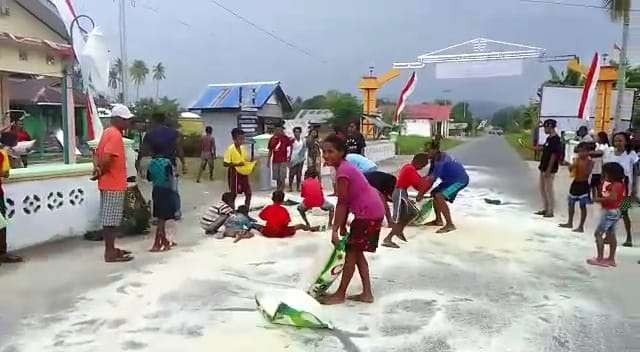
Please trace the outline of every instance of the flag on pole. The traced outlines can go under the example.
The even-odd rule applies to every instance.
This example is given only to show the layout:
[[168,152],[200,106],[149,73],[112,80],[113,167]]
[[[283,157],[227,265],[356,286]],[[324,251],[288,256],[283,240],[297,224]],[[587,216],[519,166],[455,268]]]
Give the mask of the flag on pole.
[[399,98],[397,104],[396,110],[394,116],[394,124],[399,122],[400,115],[406,106],[406,102],[408,98],[413,92],[416,86],[417,78],[416,72],[413,72],[411,76],[406,84],[402,90]]
[[578,112],[578,117],[581,119],[588,119],[591,111],[594,105],[594,101],[596,96],[596,88],[599,77],[600,71],[600,55],[596,52],[594,56],[589,70],[586,77],[585,84],[583,89]]
[[[58,11],[60,17],[71,38],[73,38],[72,46],[74,50],[74,54],[80,65],[81,70],[85,83],[88,79],[87,74],[92,71],[85,59],[83,63],[81,55],[85,46],[85,40],[83,35],[77,25],[72,29],[72,24],[77,15],[71,0],[52,0]],[[89,88],[90,84],[85,84],[86,88],[86,100],[85,102],[87,114],[88,136],[90,140],[99,139],[103,131],[103,127],[99,118],[92,94]]]

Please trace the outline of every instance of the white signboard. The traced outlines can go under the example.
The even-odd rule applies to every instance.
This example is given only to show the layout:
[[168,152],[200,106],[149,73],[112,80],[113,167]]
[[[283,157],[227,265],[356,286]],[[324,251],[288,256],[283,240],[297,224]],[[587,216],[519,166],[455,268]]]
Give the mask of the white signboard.
[[480,78],[523,75],[523,61],[519,59],[514,60],[498,61],[500,60],[486,61],[458,62],[448,62],[436,64],[436,79],[442,79],[471,78]]
[[449,125],[449,129],[452,130],[462,130],[467,128],[468,127],[468,123],[450,123]]

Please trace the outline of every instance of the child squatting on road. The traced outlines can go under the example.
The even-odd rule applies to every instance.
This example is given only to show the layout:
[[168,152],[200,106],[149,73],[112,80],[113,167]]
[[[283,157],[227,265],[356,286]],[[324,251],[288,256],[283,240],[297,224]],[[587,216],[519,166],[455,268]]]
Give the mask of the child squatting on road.
[[377,248],[381,226],[384,215],[384,206],[376,190],[370,186],[364,175],[357,169],[345,160],[346,150],[345,140],[331,134],[325,140],[323,146],[323,156],[327,165],[336,169],[336,193],[338,198],[331,240],[334,245],[338,243],[340,232],[347,227],[347,215],[351,213],[355,216],[350,225],[346,249],[347,250],[344,267],[339,287],[335,293],[320,299],[321,303],[329,305],[342,303],[346,300],[347,289],[357,266],[363,288],[362,293],[348,298],[350,299],[368,303],[372,303],[374,299],[372,291],[368,263],[363,252],[375,252]]
[[573,231],[581,233],[584,232],[584,226],[587,216],[587,206],[590,202],[590,192],[591,194],[589,179],[594,165],[594,161],[590,159],[589,155],[590,149],[589,144],[585,142],[581,142],[576,146],[575,151],[577,155],[569,166],[570,172],[574,179],[570,187],[568,198],[568,222],[558,226],[569,229],[573,228],[573,222],[576,202],[579,202],[581,211],[580,225]]
[[392,195],[393,207],[392,220],[393,224],[390,232],[383,241],[382,245],[386,247],[395,248],[400,248],[397,244],[393,242],[393,237],[396,236],[405,242],[407,242],[403,232],[405,227],[417,216],[418,210],[408,196],[408,190],[411,186],[419,192],[416,198],[418,202],[422,200],[424,195],[430,187],[426,178],[420,176],[418,171],[424,168],[428,163],[428,156],[425,152],[414,155],[412,162],[403,166],[399,171],[394,191]]
[[318,227],[311,228],[303,224],[297,224],[293,226],[290,226],[291,219],[287,209],[281,204],[284,202],[285,196],[284,192],[280,191],[275,191],[272,195],[273,204],[267,206],[260,211],[259,217],[266,222],[261,231],[263,236],[273,238],[281,238],[294,236],[297,230],[317,231]]
[[332,226],[335,208],[334,205],[327,201],[324,196],[321,183],[319,179],[317,171],[312,167],[305,172],[305,179],[302,184],[301,195],[303,199],[302,203],[297,208],[303,220],[308,227],[311,227],[306,215],[307,211],[316,207],[329,212],[328,228]]
[[[429,177],[431,186],[438,178],[440,182],[431,192],[434,202],[435,220],[426,224],[429,226],[444,226],[435,232],[441,234],[457,230],[452,220],[451,212],[447,202],[452,203],[454,202],[459,192],[466,188],[469,183],[469,177],[463,165],[459,162],[438,149],[433,149],[428,152],[429,159],[433,164]],[[441,221],[444,215],[445,222]]]
[[[625,185],[624,181],[625,177],[624,170],[622,166],[615,162],[610,162],[603,165],[602,171],[604,177],[604,181],[601,192],[602,196],[598,196],[595,201],[601,203],[602,211],[599,223],[594,235],[595,235],[597,256],[586,260],[588,264],[597,266],[608,267],[616,267],[615,257],[617,242],[615,231],[616,226],[621,217],[621,212],[620,208],[625,196]],[[604,259],[604,245],[609,244],[609,255],[607,259]]]

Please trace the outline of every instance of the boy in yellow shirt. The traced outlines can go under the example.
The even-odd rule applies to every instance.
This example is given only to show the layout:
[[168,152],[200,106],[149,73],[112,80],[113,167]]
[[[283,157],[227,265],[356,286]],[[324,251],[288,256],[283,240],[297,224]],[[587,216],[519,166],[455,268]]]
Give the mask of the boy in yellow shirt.
[[249,176],[253,170],[255,162],[251,161],[242,145],[245,141],[244,131],[239,128],[234,128],[231,132],[233,143],[226,150],[224,154],[223,165],[228,168],[228,177],[229,191],[235,196],[243,193],[245,196],[245,206],[250,209],[251,196],[252,194],[249,180]]

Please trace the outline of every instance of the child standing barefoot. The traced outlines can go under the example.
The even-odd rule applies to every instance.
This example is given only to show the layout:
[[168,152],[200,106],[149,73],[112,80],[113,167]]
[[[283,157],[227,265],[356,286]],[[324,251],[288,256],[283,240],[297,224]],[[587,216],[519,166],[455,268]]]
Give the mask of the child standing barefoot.
[[167,251],[171,248],[171,244],[166,235],[166,221],[174,219],[177,209],[177,205],[175,201],[174,191],[172,187],[173,183],[174,171],[172,163],[169,159],[157,156],[153,158],[148,168],[147,175],[147,179],[153,183],[152,197],[153,205],[153,215],[159,220],[157,226],[155,240],[153,246],[150,251],[155,252]]
[[[586,260],[587,264],[606,267],[616,267],[615,256],[617,244],[615,229],[617,223],[621,217],[620,207],[625,196],[624,170],[618,163],[612,162],[603,165],[602,171],[605,179],[602,188],[602,197],[597,197],[595,201],[601,203],[602,209],[601,219],[595,233],[597,256]],[[604,260],[604,243],[609,244],[610,249],[608,258]],[[606,234],[606,237],[602,237]]]
[[374,299],[371,286],[368,263],[363,252],[376,252],[382,220],[384,216],[384,206],[376,190],[370,186],[364,175],[344,159],[346,151],[345,141],[334,135],[325,139],[323,147],[323,155],[327,164],[336,169],[336,191],[338,199],[332,233],[332,243],[337,244],[339,240],[339,233],[345,227],[348,214],[353,212],[354,218],[351,224],[344,267],[339,288],[334,294],[325,297],[320,302],[327,305],[338,304],[345,302],[348,287],[357,266],[363,286],[363,292],[348,299],[369,303],[373,303]]
[[587,216],[587,208],[590,198],[590,190],[589,179],[594,163],[589,157],[588,143],[582,142],[574,149],[578,155],[569,166],[570,172],[574,175],[574,179],[571,185],[568,200],[568,223],[558,225],[564,228],[573,228],[573,221],[575,210],[575,203],[580,202],[581,213],[580,224],[574,231],[580,233],[584,232],[584,226]]

